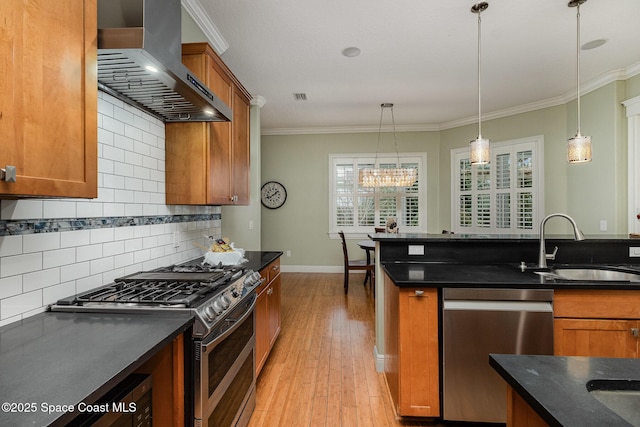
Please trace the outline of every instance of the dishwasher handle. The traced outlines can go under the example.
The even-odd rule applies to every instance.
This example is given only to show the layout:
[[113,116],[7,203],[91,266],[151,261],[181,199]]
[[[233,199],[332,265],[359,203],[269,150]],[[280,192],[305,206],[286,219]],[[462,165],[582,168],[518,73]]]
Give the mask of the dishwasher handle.
[[472,311],[518,311],[541,312],[553,312],[552,303],[550,302],[534,301],[487,301],[481,300],[477,301],[461,300],[445,300],[443,303],[443,310]]

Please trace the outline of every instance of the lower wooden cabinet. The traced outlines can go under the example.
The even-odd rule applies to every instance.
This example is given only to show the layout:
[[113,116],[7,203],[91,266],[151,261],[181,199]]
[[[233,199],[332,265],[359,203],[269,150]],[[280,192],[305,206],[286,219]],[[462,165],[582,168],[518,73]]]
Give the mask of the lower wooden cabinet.
[[564,356],[618,357],[623,358],[638,358],[640,345],[640,291],[626,290],[556,290],[554,294],[554,354]]
[[280,260],[277,259],[260,271],[261,276],[266,280],[257,290],[256,312],[256,377],[260,373],[276,340],[279,335],[281,328],[281,287]]
[[507,391],[507,427],[547,427],[548,425],[518,393],[508,386]]
[[440,417],[440,402],[439,391],[440,385],[439,370],[438,319],[438,294],[436,288],[400,288],[385,274],[384,278],[385,300],[385,376],[397,416]]

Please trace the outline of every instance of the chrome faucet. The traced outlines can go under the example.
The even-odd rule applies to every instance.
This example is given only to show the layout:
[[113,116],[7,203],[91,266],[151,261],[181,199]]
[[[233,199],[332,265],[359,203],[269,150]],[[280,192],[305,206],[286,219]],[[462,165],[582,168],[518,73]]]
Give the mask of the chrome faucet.
[[548,255],[546,254],[544,233],[545,225],[548,220],[553,217],[562,217],[568,220],[571,224],[573,228],[574,236],[576,241],[580,241],[585,240],[585,236],[579,229],[574,219],[567,215],[562,213],[554,213],[545,217],[542,221],[540,225],[540,235],[539,239],[540,243],[539,252],[538,268],[547,268],[547,259],[554,260],[558,249],[557,247],[554,248],[554,252]]

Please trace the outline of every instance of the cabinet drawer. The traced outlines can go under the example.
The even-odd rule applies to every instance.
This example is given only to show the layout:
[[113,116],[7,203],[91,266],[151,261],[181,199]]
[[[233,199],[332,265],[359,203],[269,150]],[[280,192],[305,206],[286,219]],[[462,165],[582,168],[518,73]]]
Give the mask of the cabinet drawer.
[[268,282],[271,282],[280,272],[280,260],[279,258],[274,261],[267,267],[268,273]]
[[554,290],[554,317],[570,318],[611,319],[640,319],[640,291],[630,290],[574,290]]

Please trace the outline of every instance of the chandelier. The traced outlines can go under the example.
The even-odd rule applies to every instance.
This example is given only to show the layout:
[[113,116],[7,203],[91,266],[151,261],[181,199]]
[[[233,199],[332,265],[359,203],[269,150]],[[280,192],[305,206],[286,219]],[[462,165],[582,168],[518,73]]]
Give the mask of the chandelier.
[[[377,144],[376,155],[373,168],[364,168],[359,170],[359,184],[365,187],[410,187],[417,181],[417,169],[413,168],[402,168],[400,162],[394,116],[392,103],[382,103],[381,110]],[[391,116],[393,128],[393,132],[396,154],[398,160],[397,167],[393,168],[382,168],[376,167],[381,136],[382,121],[385,108],[391,109]]]
[[478,15],[478,137],[470,142],[470,160],[471,164],[488,164],[490,161],[490,140],[482,137],[481,130],[481,48],[481,12],[487,9],[489,5],[487,2],[478,2],[470,10]]
[[577,131],[576,135],[568,140],[567,155],[567,159],[569,163],[575,163],[590,162],[592,159],[592,151],[591,136],[584,136],[581,134],[580,117],[581,113],[580,106],[580,5],[586,2],[588,0],[571,0],[568,4],[569,7],[577,7],[577,66],[576,70],[577,92]]

